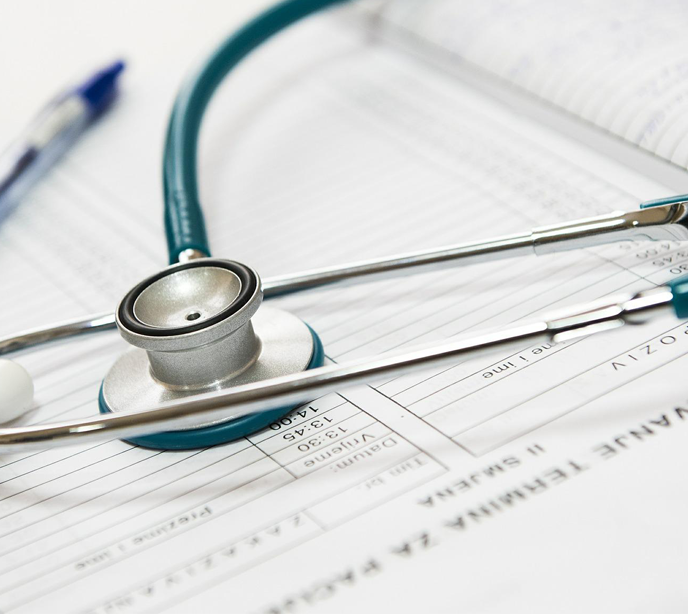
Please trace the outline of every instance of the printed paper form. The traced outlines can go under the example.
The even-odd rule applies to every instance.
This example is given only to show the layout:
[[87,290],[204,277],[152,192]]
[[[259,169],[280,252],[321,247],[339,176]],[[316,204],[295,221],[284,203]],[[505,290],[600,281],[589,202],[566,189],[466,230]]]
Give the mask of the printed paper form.
[[[685,393],[686,329],[670,320],[564,346],[523,348],[518,354],[385,382],[318,399],[250,439],[202,451],[163,454],[114,442],[1,458],[0,608],[8,612],[55,611],[370,611],[374,608],[512,611],[577,611],[592,597],[601,611],[642,603],[682,603],[679,495]],[[367,47],[329,18],[315,23],[263,55],[261,84],[245,72],[219,101],[207,131],[202,180],[215,254],[249,262],[265,275],[515,231],[534,225],[633,205],[665,191],[660,187],[530,124],[393,51]],[[341,361],[496,326],[609,293],[646,288],[679,273],[688,257],[679,245],[618,245],[591,252],[510,261],[447,273],[307,294],[277,302],[307,320],[322,335],[330,360]],[[140,201],[145,224],[126,208],[138,185],[120,182],[118,168],[99,160],[100,147],[121,151],[122,174],[135,178],[138,144],[127,139],[127,126],[145,123],[130,106],[104,134],[107,144],[92,138],[1,228],[0,281],[14,301],[3,305],[2,332],[69,315],[110,308],[126,288],[165,260],[155,202]],[[21,357],[37,378],[37,421],[93,414],[100,378],[123,345],[114,335]],[[628,534],[654,515],[660,520],[638,554]],[[331,49],[329,58],[308,60],[314,43]],[[672,588],[659,596],[646,578],[660,579]],[[270,68],[288,54],[292,63],[280,75]],[[272,98],[257,107],[259,88],[273,88]],[[49,222],[62,214],[62,244]],[[144,192],[152,180],[144,173],[138,178]],[[586,581],[594,596],[577,590]]]
[[506,86],[514,86],[684,168],[688,163],[688,120],[686,54],[683,38],[688,18],[684,3],[674,0],[649,1],[645,0],[594,2],[567,1],[553,3],[540,0],[519,0],[515,2],[433,0],[426,2],[400,0],[384,4],[384,15],[387,20],[454,54],[456,63],[476,67],[496,77]]

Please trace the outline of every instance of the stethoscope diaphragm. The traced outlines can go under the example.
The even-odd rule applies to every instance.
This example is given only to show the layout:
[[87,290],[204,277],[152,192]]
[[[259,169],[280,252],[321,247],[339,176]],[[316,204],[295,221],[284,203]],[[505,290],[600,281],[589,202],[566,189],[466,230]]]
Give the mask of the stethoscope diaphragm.
[[[117,360],[104,379],[99,398],[101,413],[133,412],[166,402],[296,373],[323,365],[323,354],[319,338],[303,321],[288,312],[262,306],[263,295],[260,280],[256,272],[242,264],[227,260],[204,258],[172,266],[146,279],[126,294],[117,310],[117,325],[121,334],[133,347]],[[230,413],[225,419],[198,423],[177,430],[129,439],[133,443],[151,448],[170,449],[189,449],[225,443],[260,429],[283,416],[291,406],[233,419]]]

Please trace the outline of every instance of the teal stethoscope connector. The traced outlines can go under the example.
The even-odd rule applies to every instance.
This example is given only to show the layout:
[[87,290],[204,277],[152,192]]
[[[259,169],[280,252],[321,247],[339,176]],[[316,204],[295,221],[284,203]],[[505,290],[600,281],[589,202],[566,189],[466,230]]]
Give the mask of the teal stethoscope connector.
[[667,283],[672,293],[672,302],[676,316],[679,318],[688,318],[688,276],[683,276]]

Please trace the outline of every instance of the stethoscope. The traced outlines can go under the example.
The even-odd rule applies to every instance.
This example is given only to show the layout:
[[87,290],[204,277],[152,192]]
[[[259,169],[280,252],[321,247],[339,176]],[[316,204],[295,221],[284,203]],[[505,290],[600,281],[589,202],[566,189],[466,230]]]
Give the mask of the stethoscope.
[[[199,129],[206,106],[220,82],[239,61],[273,35],[313,12],[347,0],[285,0],[254,19],[224,42],[181,89],[172,112],[164,155],[165,223],[171,266],[139,283],[125,295],[115,312],[25,332],[0,340],[0,355],[55,341],[116,328],[133,347],[115,362],[103,381],[99,397],[100,415],[89,419],[0,429],[0,451],[15,452],[115,437],[143,446],[161,449],[190,449],[226,443],[266,427],[301,403],[333,391],[407,373],[418,368],[441,367],[486,351],[517,349],[531,343],[568,340],[673,312],[678,318],[688,318],[688,275],[647,291],[582,306],[566,315],[449,342],[440,346],[325,367],[323,347],[315,331],[293,314],[262,305],[264,299],[327,285],[376,280],[385,277],[531,254],[542,254],[627,240],[688,240],[688,194],[643,203],[638,211],[622,212],[534,229],[530,232],[263,280],[247,265],[210,256],[197,188],[196,157]],[[1,385],[0,419],[16,418],[31,406],[33,384],[21,366],[4,362]]]

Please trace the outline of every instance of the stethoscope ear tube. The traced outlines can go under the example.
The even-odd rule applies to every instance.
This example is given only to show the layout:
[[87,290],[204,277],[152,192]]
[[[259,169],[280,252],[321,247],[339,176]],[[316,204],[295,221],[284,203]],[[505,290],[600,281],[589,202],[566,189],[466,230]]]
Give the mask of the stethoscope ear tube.
[[0,339],[0,356],[29,349],[46,344],[100,332],[117,329],[115,315],[110,313],[103,313],[66,321],[46,327],[35,328],[6,337]]
[[441,367],[465,357],[473,358],[485,352],[503,351],[546,340],[558,341],[572,339],[621,326],[627,322],[641,322],[655,314],[673,310],[684,314],[688,300],[688,279],[684,278],[671,286],[663,286],[631,296],[623,296],[611,301],[582,307],[562,317],[521,325],[505,330],[454,341],[438,347],[416,349],[400,355],[375,357],[345,364],[328,366],[217,392],[210,392],[133,412],[125,412],[88,419],[28,427],[0,429],[0,451],[15,452],[41,449],[49,445],[65,445],[113,437],[131,437],[192,426],[200,419],[206,420],[236,418],[269,410],[277,406],[294,405],[337,390],[378,380],[384,377],[396,377],[421,368]]
[[[79,336],[116,329],[116,319],[114,314],[105,313],[66,321],[54,325],[27,330],[0,339],[0,356],[63,340],[68,340]],[[264,280],[265,298],[273,297],[334,283],[333,278],[344,281],[345,277],[344,271],[353,268],[354,272],[353,278],[360,281],[358,272],[353,265],[349,267],[341,267],[342,273],[336,276],[328,270],[321,278],[313,273],[307,273]],[[688,318],[688,274],[667,282],[667,287],[671,293],[671,304],[677,318]]]
[[184,83],[174,105],[168,129],[163,162],[163,184],[165,204],[164,214],[170,264],[178,262],[180,254],[188,250],[196,250],[209,257],[210,253],[204,220],[199,199],[197,179],[197,144],[202,118],[208,103],[216,89],[228,73],[244,58],[269,38],[298,21],[318,11],[350,0],[285,0],[256,17],[224,42],[204,64],[202,68]]

